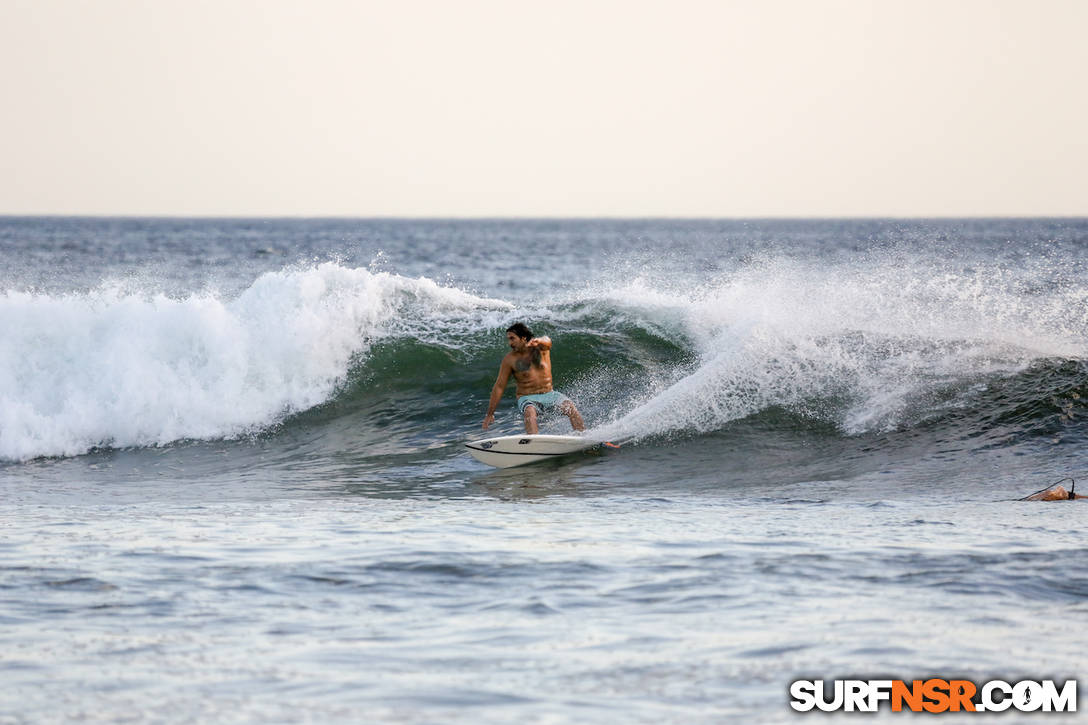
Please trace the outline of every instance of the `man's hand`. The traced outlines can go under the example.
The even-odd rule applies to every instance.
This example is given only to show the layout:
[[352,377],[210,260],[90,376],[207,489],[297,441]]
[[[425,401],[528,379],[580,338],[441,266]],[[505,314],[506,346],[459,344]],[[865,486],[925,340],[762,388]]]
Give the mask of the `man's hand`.
[[494,414],[490,413],[486,415],[486,416],[482,423],[482,427],[484,430],[488,429],[489,425],[494,422]]

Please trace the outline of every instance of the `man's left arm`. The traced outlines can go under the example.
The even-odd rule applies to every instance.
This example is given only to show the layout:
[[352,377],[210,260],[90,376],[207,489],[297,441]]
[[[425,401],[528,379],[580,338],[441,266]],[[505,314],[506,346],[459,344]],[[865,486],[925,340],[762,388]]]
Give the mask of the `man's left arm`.
[[539,349],[542,351],[546,351],[551,349],[552,343],[548,335],[531,339],[527,344],[528,347],[534,347]]

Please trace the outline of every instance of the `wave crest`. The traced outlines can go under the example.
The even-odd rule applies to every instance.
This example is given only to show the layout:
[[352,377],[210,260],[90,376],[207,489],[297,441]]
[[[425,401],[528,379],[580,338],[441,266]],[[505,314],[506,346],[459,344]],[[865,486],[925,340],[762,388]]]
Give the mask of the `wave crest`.
[[501,317],[510,305],[420,279],[326,263],[310,269],[291,269],[262,275],[236,299],[223,301],[210,292],[175,300],[164,295],[138,295],[107,286],[87,293],[56,296],[10,291],[0,296],[0,313],[6,321],[0,332],[0,458],[11,460],[79,454],[99,446],[159,445],[183,439],[211,439],[248,434],[330,399],[353,363],[365,357],[372,343],[391,335],[431,335]]

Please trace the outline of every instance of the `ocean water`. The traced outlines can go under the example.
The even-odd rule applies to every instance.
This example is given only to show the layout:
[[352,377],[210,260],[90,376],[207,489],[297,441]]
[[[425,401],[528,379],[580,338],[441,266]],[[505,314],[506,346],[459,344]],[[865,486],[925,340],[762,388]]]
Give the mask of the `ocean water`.
[[[1080,624],[1088,613],[1087,504],[1016,501],[1058,479],[1085,475],[1088,385],[1088,220],[690,220],[199,220],[6,217],[0,225],[0,722],[783,722],[794,719],[787,688],[797,678],[1083,679],[1086,654]],[[623,443],[620,452],[495,471],[467,457],[463,443],[476,439],[512,321],[552,337],[555,386],[575,400],[595,434]],[[511,387],[492,432],[520,431]],[[565,432],[566,419],[549,419],[543,432]]]

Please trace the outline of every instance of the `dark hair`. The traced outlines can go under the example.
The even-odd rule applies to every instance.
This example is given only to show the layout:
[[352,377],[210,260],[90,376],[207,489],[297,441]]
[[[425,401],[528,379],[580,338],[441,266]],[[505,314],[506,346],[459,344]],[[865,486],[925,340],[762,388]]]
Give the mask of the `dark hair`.
[[512,332],[521,338],[528,340],[533,338],[533,333],[523,322],[517,322],[510,326],[506,331],[508,332]]

